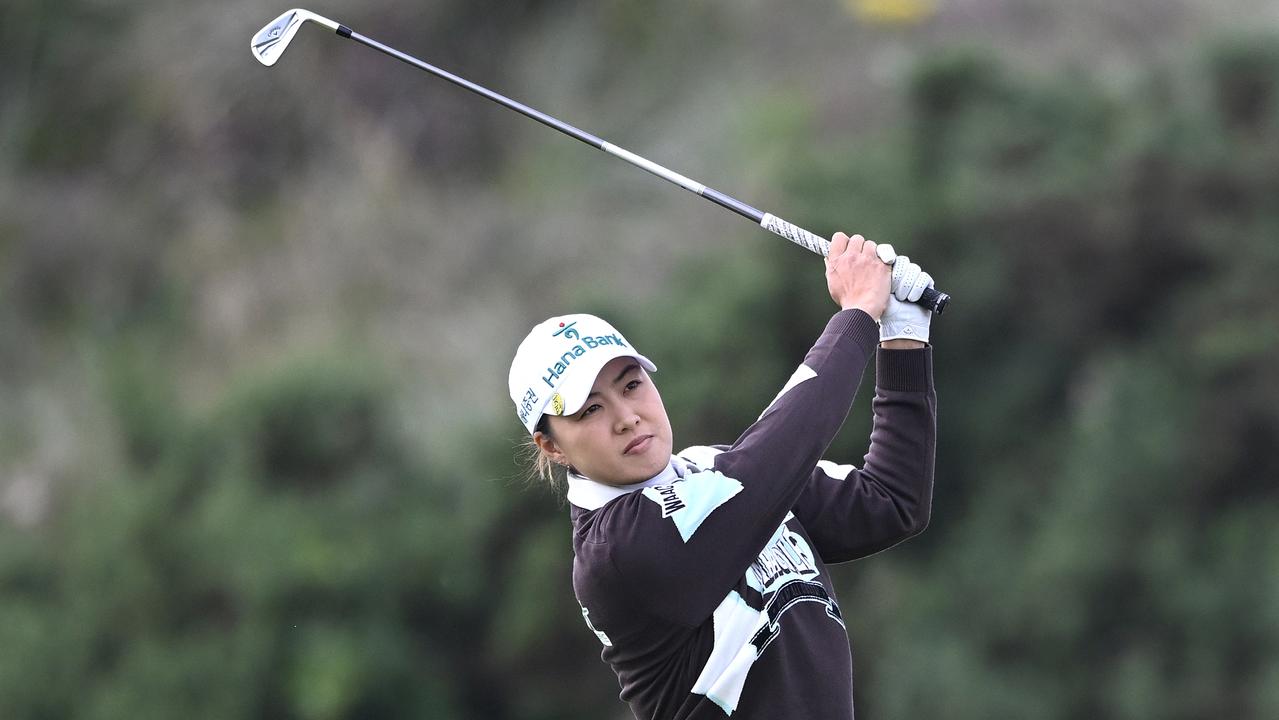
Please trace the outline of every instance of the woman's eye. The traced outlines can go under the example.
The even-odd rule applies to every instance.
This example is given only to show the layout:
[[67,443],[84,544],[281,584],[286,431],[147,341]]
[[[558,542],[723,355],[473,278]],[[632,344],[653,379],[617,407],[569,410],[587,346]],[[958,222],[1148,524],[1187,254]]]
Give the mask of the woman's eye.
[[592,414],[602,406],[597,404],[593,404],[589,406],[581,413],[581,417],[584,418]]
[[629,382],[626,386],[626,390],[632,390],[639,386],[642,382],[637,379]]

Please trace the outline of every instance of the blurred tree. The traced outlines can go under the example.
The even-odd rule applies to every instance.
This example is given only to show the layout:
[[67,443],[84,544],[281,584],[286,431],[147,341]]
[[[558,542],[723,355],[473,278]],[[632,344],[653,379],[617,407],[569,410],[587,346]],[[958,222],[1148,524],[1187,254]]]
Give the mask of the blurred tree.
[[[869,633],[872,652],[863,655],[863,707],[886,716],[1113,718],[1270,717],[1274,694],[1262,691],[1276,674],[1276,534],[1265,518],[1279,513],[1276,389],[1271,369],[1279,356],[1279,317],[1274,309],[1272,276],[1279,266],[1273,240],[1279,116],[1269,98],[1279,67],[1267,46],[1246,41],[1213,52],[1204,71],[1177,79],[1192,91],[1167,95],[1168,77],[1153,76],[1148,94],[1121,102],[1080,77],[1030,84],[981,55],[944,56],[922,66],[913,84],[913,126],[893,154],[850,149],[844,164],[900,187],[878,191],[918,209],[892,240],[939,269],[961,306],[937,325],[943,433],[934,528],[918,541],[928,553],[928,564],[854,582],[851,596],[877,612],[849,623],[852,636]],[[867,169],[867,160],[911,157],[911,171]],[[804,188],[841,187],[841,177],[806,174]],[[872,598],[884,581],[896,587],[894,607],[882,608]],[[818,199],[812,208],[839,207],[832,199]]]
[[417,455],[395,427],[386,380],[370,367],[344,361],[305,361],[241,383],[207,419],[176,418],[161,376],[140,388],[132,363],[120,363],[115,379],[119,426],[129,462],[125,476],[78,489],[52,524],[30,535],[6,531],[0,565],[0,635],[8,662],[0,664],[0,716],[30,718],[195,717],[199,718],[560,717],[596,697],[563,683],[575,667],[594,661],[584,647],[550,667],[547,643],[580,628],[570,602],[548,602],[563,591],[567,574],[557,513],[529,512],[519,494],[492,479],[468,454],[431,461]]

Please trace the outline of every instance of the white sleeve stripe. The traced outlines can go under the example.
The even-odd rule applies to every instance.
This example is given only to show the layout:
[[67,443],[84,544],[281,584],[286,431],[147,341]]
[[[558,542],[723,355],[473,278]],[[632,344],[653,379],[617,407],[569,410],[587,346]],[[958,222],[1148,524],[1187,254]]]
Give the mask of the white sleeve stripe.
[[747,676],[758,655],[758,650],[750,640],[768,620],[767,614],[749,606],[736,591],[731,590],[713,613],[714,646],[690,692],[706,696],[729,716],[737,709]]
[[845,480],[850,473],[856,467],[850,464],[837,464],[827,460],[822,460],[817,463],[817,467],[831,477],[840,480]]
[[762,418],[785,394],[798,385],[817,376],[817,372],[805,364],[801,364],[792,375],[784,386],[777,395],[763,411],[760,416]]
[[706,470],[713,469],[714,463],[714,457],[723,452],[723,450],[708,446],[691,446],[680,451],[677,456],[696,466],[700,470]]

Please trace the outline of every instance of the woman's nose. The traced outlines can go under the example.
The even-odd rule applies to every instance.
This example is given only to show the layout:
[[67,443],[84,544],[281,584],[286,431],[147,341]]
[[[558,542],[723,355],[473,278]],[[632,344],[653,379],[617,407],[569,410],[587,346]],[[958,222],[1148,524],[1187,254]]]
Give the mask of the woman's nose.
[[639,425],[640,419],[639,414],[628,410],[620,414],[616,427],[617,431],[621,432]]

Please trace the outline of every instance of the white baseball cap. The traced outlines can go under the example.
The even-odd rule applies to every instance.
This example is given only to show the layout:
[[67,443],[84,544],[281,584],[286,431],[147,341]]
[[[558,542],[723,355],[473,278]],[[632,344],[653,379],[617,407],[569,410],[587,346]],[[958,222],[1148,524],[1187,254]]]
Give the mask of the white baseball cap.
[[509,376],[509,391],[518,417],[528,432],[532,434],[543,414],[570,415],[580,410],[588,395],[600,370],[614,358],[626,356],[635,358],[647,372],[656,372],[653,362],[638,353],[612,325],[598,317],[588,314],[571,314],[550,318],[536,325],[519,345],[512,363]]

